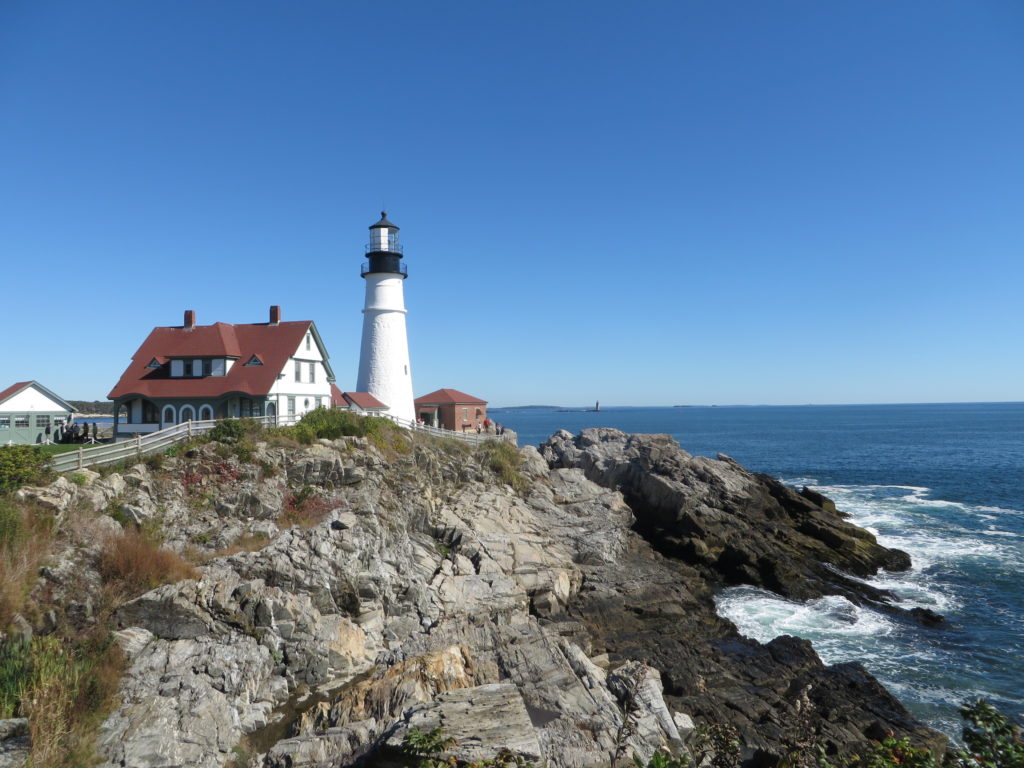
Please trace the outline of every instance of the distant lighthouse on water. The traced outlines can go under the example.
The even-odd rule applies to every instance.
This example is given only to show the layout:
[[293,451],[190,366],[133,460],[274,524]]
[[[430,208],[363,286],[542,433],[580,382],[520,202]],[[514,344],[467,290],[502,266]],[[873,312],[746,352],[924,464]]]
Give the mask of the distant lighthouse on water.
[[403,286],[407,271],[398,237],[399,228],[389,221],[386,212],[382,210],[381,219],[370,227],[370,242],[366,249],[367,261],[363,264],[361,273],[366,282],[362,337],[356,391],[369,393],[388,406],[390,415],[411,422],[415,420],[415,411],[406,326],[406,315]]

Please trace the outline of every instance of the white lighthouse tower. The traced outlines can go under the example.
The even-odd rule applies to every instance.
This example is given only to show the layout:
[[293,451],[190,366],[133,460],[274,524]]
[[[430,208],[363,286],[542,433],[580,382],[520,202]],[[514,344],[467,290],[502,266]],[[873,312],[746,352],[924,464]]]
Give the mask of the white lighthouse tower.
[[407,276],[407,269],[402,260],[402,249],[398,242],[398,228],[388,220],[386,212],[382,212],[381,219],[370,227],[370,242],[366,249],[367,260],[362,267],[361,273],[366,282],[363,326],[357,384],[356,391],[367,392],[388,406],[390,415],[411,422],[415,420],[415,412],[406,327],[403,283]]

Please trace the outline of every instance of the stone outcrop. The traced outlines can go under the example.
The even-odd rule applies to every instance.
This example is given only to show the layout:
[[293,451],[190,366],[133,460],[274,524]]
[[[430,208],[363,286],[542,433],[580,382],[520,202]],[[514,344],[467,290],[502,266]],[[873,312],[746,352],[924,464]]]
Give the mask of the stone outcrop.
[[553,466],[581,467],[592,482],[621,491],[637,516],[637,529],[660,551],[694,566],[711,582],[760,586],[792,599],[805,600],[828,594],[838,594],[858,603],[892,602],[892,596],[861,581],[881,569],[899,571],[911,567],[907,554],[880,546],[872,534],[844,521],[828,498],[807,489],[800,494],[769,476],[751,473],[729,457],[720,454],[717,459],[690,456],[668,435],[628,435],[614,429],[589,429],[577,436],[560,430],[541,446],[542,454]]
[[9,719],[0,719],[0,768],[23,768],[29,756],[30,744],[28,722],[26,718],[13,718]]
[[[728,459],[695,459],[666,438],[590,429],[578,437],[559,432],[541,448],[520,451],[521,489],[502,484],[483,453],[471,454],[461,445],[417,439],[385,452],[356,437],[291,450],[259,444],[250,462],[240,462],[221,446],[202,445],[154,470],[140,465],[129,472],[46,490],[26,490],[27,496],[92,510],[98,531],[114,524],[103,512],[159,526],[167,545],[207,556],[200,577],[154,589],[117,609],[118,640],[128,660],[119,706],[101,728],[99,748],[107,766],[260,766],[264,768],[345,766],[398,747],[410,729],[439,727],[459,741],[451,753],[458,760],[487,759],[505,747],[535,762],[577,768],[648,758],[657,750],[686,751],[695,726],[728,723],[739,733],[745,759],[759,766],[777,762],[798,720],[832,753],[861,748],[870,734],[892,730],[932,745],[940,738],[919,724],[859,665],[823,666],[808,642],[784,637],[764,645],[743,637],[714,611],[713,592],[720,584],[753,583],[797,599],[833,593],[872,603],[887,597],[860,580],[880,567],[906,567],[906,557],[883,548],[820,499],[797,493]],[[67,614],[84,622],[83,600],[55,565],[40,584],[79,608]],[[96,545],[66,554],[84,584],[90,584]],[[236,543],[255,539],[266,545],[251,552]],[[296,526],[296,510],[318,513]]]

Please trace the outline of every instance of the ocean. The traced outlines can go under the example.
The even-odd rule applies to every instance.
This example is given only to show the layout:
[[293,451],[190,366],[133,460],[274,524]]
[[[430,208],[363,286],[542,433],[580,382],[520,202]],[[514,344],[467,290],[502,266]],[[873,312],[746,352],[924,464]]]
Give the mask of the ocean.
[[669,433],[691,454],[702,455],[728,454],[753,471],[768,473],[795,487],[808,485],[833,498],[854,523],[875,532],[881,544],[907,551],[914,562],[911,572],[881,575],[870,581],[897,594],[905,607],[925,606],[946,616],[946,625],[929,629],[832,596],[801,605],[752,587],[729,588],[717,595],[718,610],[744,634],[764,642],[784,633],[810,639],[825,663],[860,661],[922,721],[956,739],[963,727],[956,708],[964,701],[984,696],[1018,722],[1024,722],[1024,446],[1024,403],[903,405],[608,408],[598,412],[559,412],[550,408],[489,410],[491,418],[518,432],[520,445],[540,443],[559,428],[575,432],[588,427],[614,427],[630,433]]

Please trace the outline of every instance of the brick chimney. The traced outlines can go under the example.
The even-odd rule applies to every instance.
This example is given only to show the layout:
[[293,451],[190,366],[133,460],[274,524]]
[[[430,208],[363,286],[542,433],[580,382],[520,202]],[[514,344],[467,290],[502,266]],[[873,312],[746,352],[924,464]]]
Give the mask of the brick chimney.
[[184,328],[189,331],[195,327],[195,311],[190,309],[184,311]]
[[278,325],[281,321],[281,311],[280,306],[276,305],[270,306],[269,319],[269,324],[273,326]]

